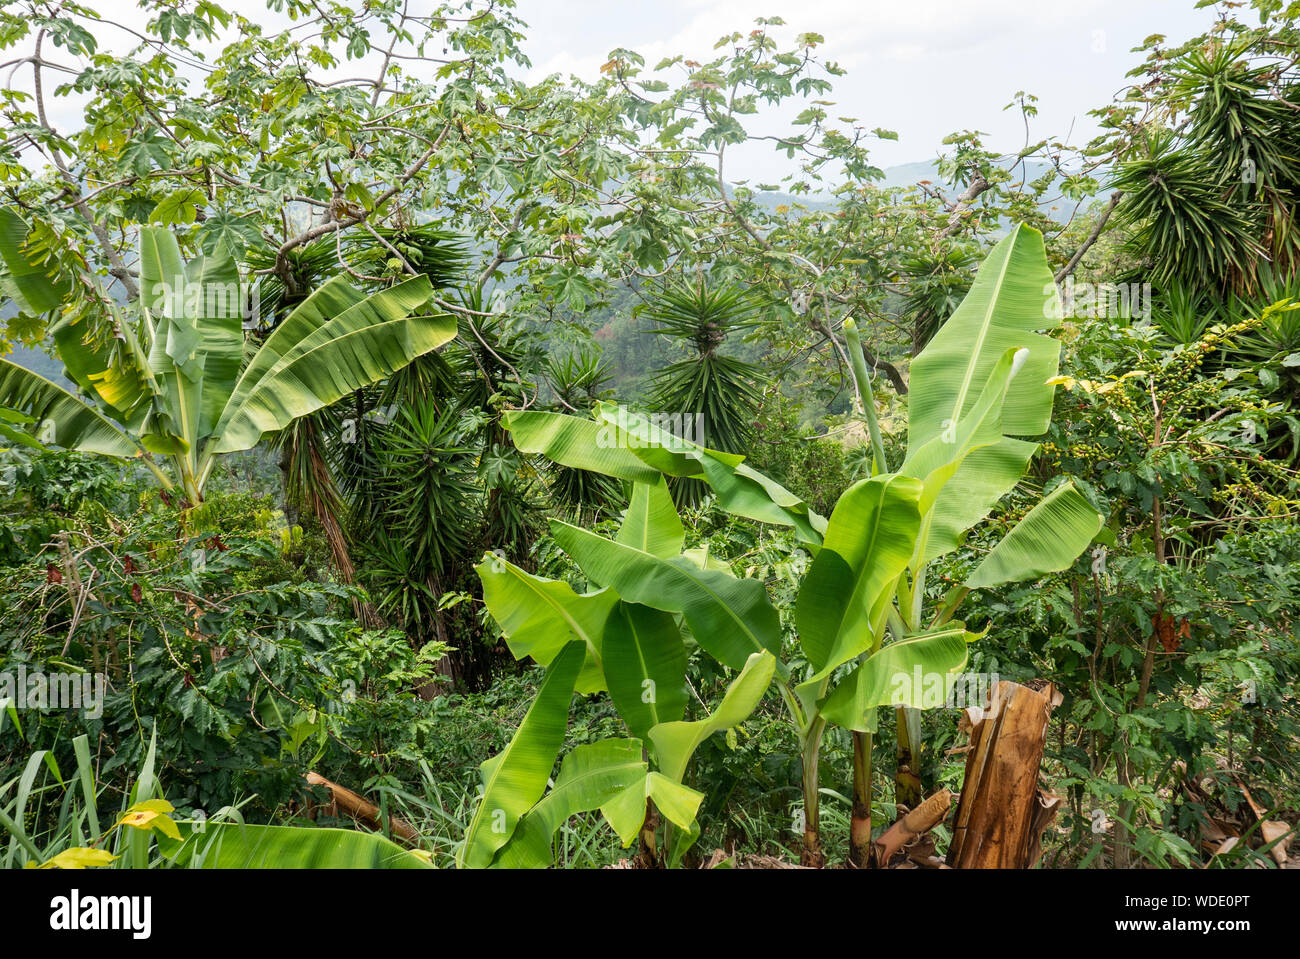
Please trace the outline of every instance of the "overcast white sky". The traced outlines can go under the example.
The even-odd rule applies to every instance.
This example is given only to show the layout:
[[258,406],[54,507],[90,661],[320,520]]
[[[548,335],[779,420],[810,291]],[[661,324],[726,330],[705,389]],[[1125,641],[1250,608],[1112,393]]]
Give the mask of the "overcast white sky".
[[[1194,0],[905,0],[518,0],[518,13],[529,25],[525,51],[533,62],[532,78],[557,73],[595,79],[610,50],[624,46],[643,54],[649,66],[678,53],[703,62],[715,55],[713,45],[724,34],[752,29],[755,17],[783,17],[787,40],[802,32],[820,32],[826,39],[820,53],[848,70],[836,82],[831,115],[857,117],[868,127],[896,130],[899,141],[880,141],[872,150],[878,166],[934,159],[944,135],[966,127],[988,132],[987,144],[1002,152],[1016,151],[1025,135],[1018,113],[1002,111],[1019,89],[1038,95],[1040,113],[1033,131],[1035,138],[1064,137],[1081,146],[1095,131],[1086,112],[1107,103],[1125,84],[1124,74],[1142,59],[1129,51],[1152,33],[1165,33],[1174,43],[1198,33],[1214,19],[1214,9],[1193,10]],[[791,168],[785,158],[763,143],[731,155],[730,179],[775,180]],[[264,0],[225,0],[224,5],[272,29],[289,23],[287,17],[266,12]],[[106,16],[129,24],[142,16],[133,0],[82,0]],[[54,124],[67,129],[79,122],[80,103],[73,99],[50,103]],[[99,41],[109,49],[124,49],[130,38],[108,29]],[[790,129],[775,113],[754,121],[777,132]],[[413,0],[412,8],[433,7],[432,0]],[[358,64],[345,67],[355,76]]]
[[[1125,85],[1124,74],[1143,59],[1130,51],[1152,33],[1165,33],[1173,43],[1197,34],[1214,20],[1214,9],[1195,10],[1191,0],[838,0],[518,0],[518,14],[531,25],[526,49],[537,77],[556,72],[594,79],[609,50],[623,46],[643,54],[650,68],[663,57],[680,53],[702,62],[714,56],[713,45],[724,34],[752,29],[754,17],[783,17],[790,38],[800,32],[817,32],[827,39],[820,52],[849,71],[836,81],[833,115],[858,116],[868,128],[881,127],[898,132],[898,142],[881,142],[872,150],[876,164],[883,166],[934,158],[944,135],[966,127],[988,132],[990,146],[1009,153],[1022,145],[1024,133],[1019,115],[1001,110],[1020,89],[1039,96],[1036,136],[1063,136],[1075,125],[1071,142],[1082,144],[1096,132],[1086,112],[1107,103]],[[751,150],[734,176],[774,177],[780,163],[765,146],[761,157]]]

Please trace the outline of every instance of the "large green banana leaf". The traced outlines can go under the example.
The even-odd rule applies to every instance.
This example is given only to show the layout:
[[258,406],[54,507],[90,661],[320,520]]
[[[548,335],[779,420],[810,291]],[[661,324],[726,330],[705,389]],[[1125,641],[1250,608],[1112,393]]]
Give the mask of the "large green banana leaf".
[[129,425],[147,415],[153,404],[146,402],[157,396],[159,390],[148,369],[146,354],[134,329],[125,316],[118,315],[115,322],[123,337],[120,341],[115,338],[108,344],[90,344],[86,339],[94,335],[88,328],[84,318],[75,323],[60,320],[51,329],[57,355],[63,363],[66,374],[90,397],[98,397],[105,413],[118,422]]
[[200,831],[187,824],[179,824],[181,841],[169,838],[158,831],[154,833],[164,856],[181,867],[215,869],[410,869],[432,868],[429,862],[380,835],[346,829],[252,825],[233,823],[207,823]]
[[805,542],[817,545],[826,522],[796,496],[769,478],[745,465],[741,455],[712,450],[679,437],[663,429],[649,417],[609,403],[598,403],[594,414],[606,428],[605,440],[629,449],[633,454],[666,475],[704,479],[713,489],[725,510],[755,520],[793,527]]
[[855,668],[822,703],[821,714],[829,722],[854,731],[871,732],[875,730],[875,710],[882,706],[903,706],[925,708],[939,705],[925,695],[931,684],[937,682],[944,685],[944,698],[951,679],[967,662],[967,633],[962,624],[953,624],[939,630],[908,637],[883,646]]
[[973,589],[1036,578],[1068,568],[1092,541],[1102,526],[1103,518],[1071,483],[1066,482],[1044,497],[989,553],[964,584]]
[[1002,497],[1015,488],[1025,473],[1038,445],[1034,443],[1004,436],[999,442],[970,451],[950,479],[945,482],[926,518],[924,542],[918,556],[918,566],[960,547],[967,531],[987,517]]
[[467,830],[458,858],[459,866],[481,868],[489,866],[500,848],[509,840],[520,820],[543,795],[563,741],[574,687],[586,653],[586,645],[579,640],[568,644],[553,660],[534,700],[517,731],[503,752],[481,764],[482,796]]
[[604,676],[612,701],[633,735],[644,738],[652,727],[660,723],[683,719],[688,696],[685,677],[687,658],[680,630],[673,615],[647,606],[625,602],[620,604],[605,624],[602,651]]
[[[141,229],[140,240],[141,305],[149,322],[153,324],[153,335],[147,359],[149,373],[162,390],[171,436],[166,444],[152,443],[151,447],[160,452],[196,454],[198,445],[203,436],[204,379],[203,328],[211,319],[206,313],[206,289],[192,285],[176,237],[164,228],[147,227]],[[231,262],[230,266],[236,282],[239,278]],[[224,397],[208,403],[224,404]]]
[[918,506],[923,483],[913,478],[890,473],[857,482],[841,496],[832,514],[822,546],[805,577],[796,601],[795,616],[801,646],[816,672],[806,685],[814,690],[834,669],[877,644],[886,605],[892,596],[894,584],[912,556],[921,522]]
[[720,662],[739,670],[753,653],[766,649],[775,654],[780,652],[780,626],[778,614],[768,599],[764,585],[757,580],[739,579],[721,571],[700,569],[683,557],[664,559],[554,519],[550,524],[556,541],[596,585],[613,587],[623,599],[667,612],[683,614],[697,642]]
[[1046,382],[1057,374],[1060,343],[1040,331],[1060,326],[1059,301],[1040,232],[1021,224],[989,252],[963,302],[911,364],[909,391],[909,449],[913,451],[961,421],[977,400],[976,391],[986,382],[996,362],[1010,349],[1024,348],[1030,352],[1009,388],[1003,411],[1003,431],[1010,436],[1038,436],[1050,425],[1054,387]]
[[592,693],[606,688],[601,668],[603,638],[608,620],[620,600],[614,590],[606,588],[590,594],[578,594],[566,583],[535,576],[492,554],[487,554],[476,570],[483,585],[484,603],[502,630],[513,655],[518,659],[530,657],[540,665],[548,666],[566,645],[576,639],[586,644],[587,654],[576,685],[579,692]]
[[648,418],[605,403],[596,407],[596,421],[560,414],[531,411],[506,413],[503,421],[520,451],[541,454],[559,465],[591,471],[638,482],[653,482],[659,474],[703,479],[711,485],[725,510],[753,519],[793,527],[803,540],[816,546],[826,522],[790,491],[742,463],[743,457],[704,448],[662,430]]
[[[170,412],[182,414],[174,418],[188,447],[212,433],[239,377],[244,357],[244,337],[242,328],[244,297],[238,267],[223,243],[211,255],[201,254],[186,262],[174,233],[161,227],[142,227],[140,233],[141,303],[153,328],[153,346],[148,359],[151,372],[170,392]],[[192,389],[195,395],[178,394],[174,388]]]
[[427,276],[423,274],[371,296],[328,321],[291,348],[253,384],[242,377],[220,418],[213,453],[226,453],[251,448],[265,435],[387,376],[456,336],[456,320],[448,315],[410,316],[411,312],[425,305],[433,291]]
[[685,531],[662,475],[657,474],[653,483],[635,482],[631,500],[616,538],[617,542],[661,558],[667,558],[679,555],[684,545]]
[[[230,395],[249,392],[291,350],[332,318],[340,316],[364,300],[365,296],[353,287],[340,275],[325,282],[294,308],[275,328],[242,370]],[[220,421],[213,432],[218,432],[221,427]]]
[[[600,402],[595,405],[594,415],[607,431],[605,442],[611,442],[629,450],[649,465],[666,475],[678,477],[694,477],[700,475],[700,468],[695,454],[706,448],[675,434],[661,426],[655,418],[630,411],[626,407],[608,402]],[[732,467],[738,466],[744,459],[743,455],[713,450],[707,450],[723,462]]]
[[139,449],[121,429],[105,416],[56,384],[8,360],[0,359],[0,406],[15,410],[33,419],[35,435],[39,436],[45,423],[52,424],[54,445],[107,455],[132,457],[138,455]]
[[715,710],[702,720],[666,722],[653,727],[648,734],[660,770],[671,780],[681,783],[691,757],[700,744],[711,735],[739,725],[754,711],[770,684],[776,670],[776,659],[770,652],[762,651],[750,656]]
[[511,434],[514,444],[521,452],[539,454],[560,465],[644,483],[654,483],[663,475],[648,465],[629,450],[609,439],[609,431],[593,420],[562,414],[538,411],[506,411],[501,422]]
[[721,460],[711,451],[701,450],[694,454],[700,465],[703,478],[716,493],[720,505],[729,512],[762,522],[792,527],[801,541],[814,548],[819,546],[826,528],[827,520],[790,492],[760,472],[743,463],[733,467]]
[[614,800],[629,788],[644,782],[648,769],[640,739],[610,739],[578,746],[562,759],[560,771],[551,790],[524,816],[508,842],[499,851],[492,864],[493,868],[545,868],[553,863],[552,845],[554,834],[569,818],[580,813],[598,809]]
[[943,488],[973,451],[996,444],[1003,439],[1002,413],[1008,388],[1018,369],[1028,355],[1028,350],[1012,348],[1006,351],[994,366],[975,404],[956,426],[910,452],[900,468],[902,474],[920,479],[925,483],[919,504],[922,515],[930,511]]

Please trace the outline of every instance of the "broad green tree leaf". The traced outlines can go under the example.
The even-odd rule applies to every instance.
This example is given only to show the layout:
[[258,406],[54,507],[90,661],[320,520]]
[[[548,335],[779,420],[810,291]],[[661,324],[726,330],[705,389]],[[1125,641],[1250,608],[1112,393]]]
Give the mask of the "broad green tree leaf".
[[959,672],[967,661],[967,633],[962,625],[955,624],[936,631],[908,637],[883,646],[855,668],[822,703],[821,714],[827,721],[851,730],[867,732],[875,730],[875,710],[882,706],[906,706],[914,708],[927,708],[942,704],[926,694],[937,685],[946,693],[953,674]]
[[752,654],[765,649],[775,654],[780,652],[780,625],[777,612],[768,599],[764,585],[757,580],[738,579],[724,572],[700,569],[685,558],[663,559],[554,519],[550,524],[556,541],[596,585],[612,586],[623,599],[667,612],[683,614],[698,644],[721,662],[733,668],[742,668]]
[[776,668],[776,659],[770,652],[762,651],[750,656],[714,711],[702,720],[663,723],[651,729],[648,737],[653,745],[655,758],[662,773],[674,782],[681,782],[691,757],[700,744],[712,734],[729,729],[742,723],[758,705],[771,682]]
[[509,840],[520,820],[543,795],[563,741],[574,687],[586,653],[585,643],[575,640],[566,646],[553,660],[534,700],[517,731],[503,752],[484,762],[480,768],[483,785],[483,794],[468,827],[457,861],[461,867],[482,868],[490,865],[498,850]]
[[990,552],[964,584],[973,589],[1038,578],[1068,568],[1090,544],[1102,526],[1103,518],[1070,482],[1055,489],[1034,506]]
[[602,650],[603,671],[611,699],[633,735],[644,738],[652,727],[660,723],[683,719],[688,695],[685,677],[687,658],[680,630],[672,614],[638,604],[623,602],[606,621]]
[[601,669],[602,645],[606,623],[620,600],[614,590],[606,588],[590,594],[577,594],[567,583],[535,576],[492,554],[487,554],[475,568],[483,585],[484,602],[501,629],[516,660],[530,657],[540,665],[547,666],[573,639],[581,640],[588,651],[576,686],[579,692],[590,693],[606,688]]

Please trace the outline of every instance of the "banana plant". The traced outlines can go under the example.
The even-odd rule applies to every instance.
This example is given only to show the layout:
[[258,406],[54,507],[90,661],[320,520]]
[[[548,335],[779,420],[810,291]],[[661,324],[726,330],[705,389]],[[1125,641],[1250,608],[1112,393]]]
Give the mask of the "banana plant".
[[[581,595],[566,583],[532,575],[492,553],[478,566],[485,601],[517,659],[531,658],[548,669],[538,694],[506,750],[482,765],[483,794],[460,851],[459,862],[466,867],[549,866],[554,833],[574,814],[598,809],[626,846],[639,837],[654,845],[654,829],[644,829],[650,809],[664,817],[664,861],[677,863],[700,834],[696,814],[704,796],[684,783],[692,754],[710,736],[738,725],[758,706],[776,671],[780,631],[777,615],[759,582],[738,579],[683,548],[684,530],[662,474],[653,473],[634,483],[629,505],[616,538],[607,539],[555,519],[551,529],[597,589]],[[702,719],[687,721],[686,648],[677,612],[698,636],[709,636],[709,652],[738,672],[720,703]],[[563,742],[572,692],[609,694],[630,735],[581,746],[565,756],[549,793],[546,787]]]
[[[391,374],[456,336],[456,324],[449,315],[421,313],[433,290],[424,274],[367,296],[337,277],[323,284],[286,317],[250,356],[243,330],[239,267],[224,249],[185,262],[175,235],[159,227],[140,227],[140,300],[124,309],[103,294],[97,324],[84,316],[63,317],[51,330],[55,352],[85,399],[7,360],[0,360],[0,405],[33,420],[48,444],[105,455],[138,458],[166,489],[180,487],[191,506],[201,502],[203,488],[219,455],[252,448],[266,435]],[[6,290],[33,311],[53,311],[73,281],[89,283],[89,277],[49,276],[27,259],[20,216],[9,208],[0,212],[0,254],[6,269]]]
[[[1040,233],[1021,225],[990,251],[964,301],[912,364],[908,453],[895,472],[888,468],[855,328],[847,323],[857,382],[871,430],[875,474],[848,488],[827,520],[737,456],[707,449],[664,432],[648,419],[599,403],[591,419],[534,411],[508,413],[505,423],[520,450],[634,483],[634,501],[618,537],[612,541],[562,523],[553,523],[555,538],[600,590],[562,595],[568,613],[537,614],[547,627],[513,618],[481,565],[488,607],[502,624],[517,655],[569,656],[564,707],[581,673],[590,692],[604,688],[645,741],[662,774],[680,783],[678,754],[664,754],[663,722],[648,728],[627,701],[629,689],[610,672],[610,626],[621,621],[598,610],[639,607],[677,618],[705,653],[742,673],[769,658],[778,689],[800,735],[803,753],[804,864],[822,865],[818,807],[818,758],[825,727],[833,723],[855,733],[855,788],[851,859],[865,865],[871,838],[870,755],[880,707],[914,710],[940,705],[911,676],[936,677],[947,690],[967,662],[967,643],[979,638],[953,617],[969,590],[1039,577],[1068,567],[1097,535],[1103,519],[1068,481],[1055,487],[979,562],[970,576],[927,611],[926,569],[933,560],[960,547],[965,537],[1020,481],[1051,416],[1060,345],[1044,332],[1059,324],[1059,308]],[[788,526],[814,558],[796,596],[794,620],[807,674],[795,677],[781,657],[779,618],[760,583],[732,576],[680,551],[681,538],[655,493],[664,477],[695,477],[709,484],[723,509],[754,520]],[[904,711],[901,725],[914,761],[920,745],[914,713]],[[542,802],[546,773],[537,773],[527,803]],[[566,807],[557,800],[542,819],[549,826]],[[511,823],[507,815],[499,847],[509,844]],[[549,758],[552,766],[564,734],[561,726]],[[588,609],[585,619],[567,604]]]

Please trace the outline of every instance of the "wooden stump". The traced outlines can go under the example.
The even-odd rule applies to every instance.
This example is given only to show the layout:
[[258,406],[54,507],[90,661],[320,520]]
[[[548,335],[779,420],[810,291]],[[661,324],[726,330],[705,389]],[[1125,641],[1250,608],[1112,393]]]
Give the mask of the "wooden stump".
[[1055,816],[1060,799],[1039,789],[1038,780],[1049,718],[1053,707],[1060,703],[1060,695],[1050,683],[1040,690],[1005,681],[999,683],[987,708],[967,710],[971,739],[967,757],[964,785],[960,795],[947,862],[955,868],[1028,868],[1036,864],[1040,851],[1041,834]]

